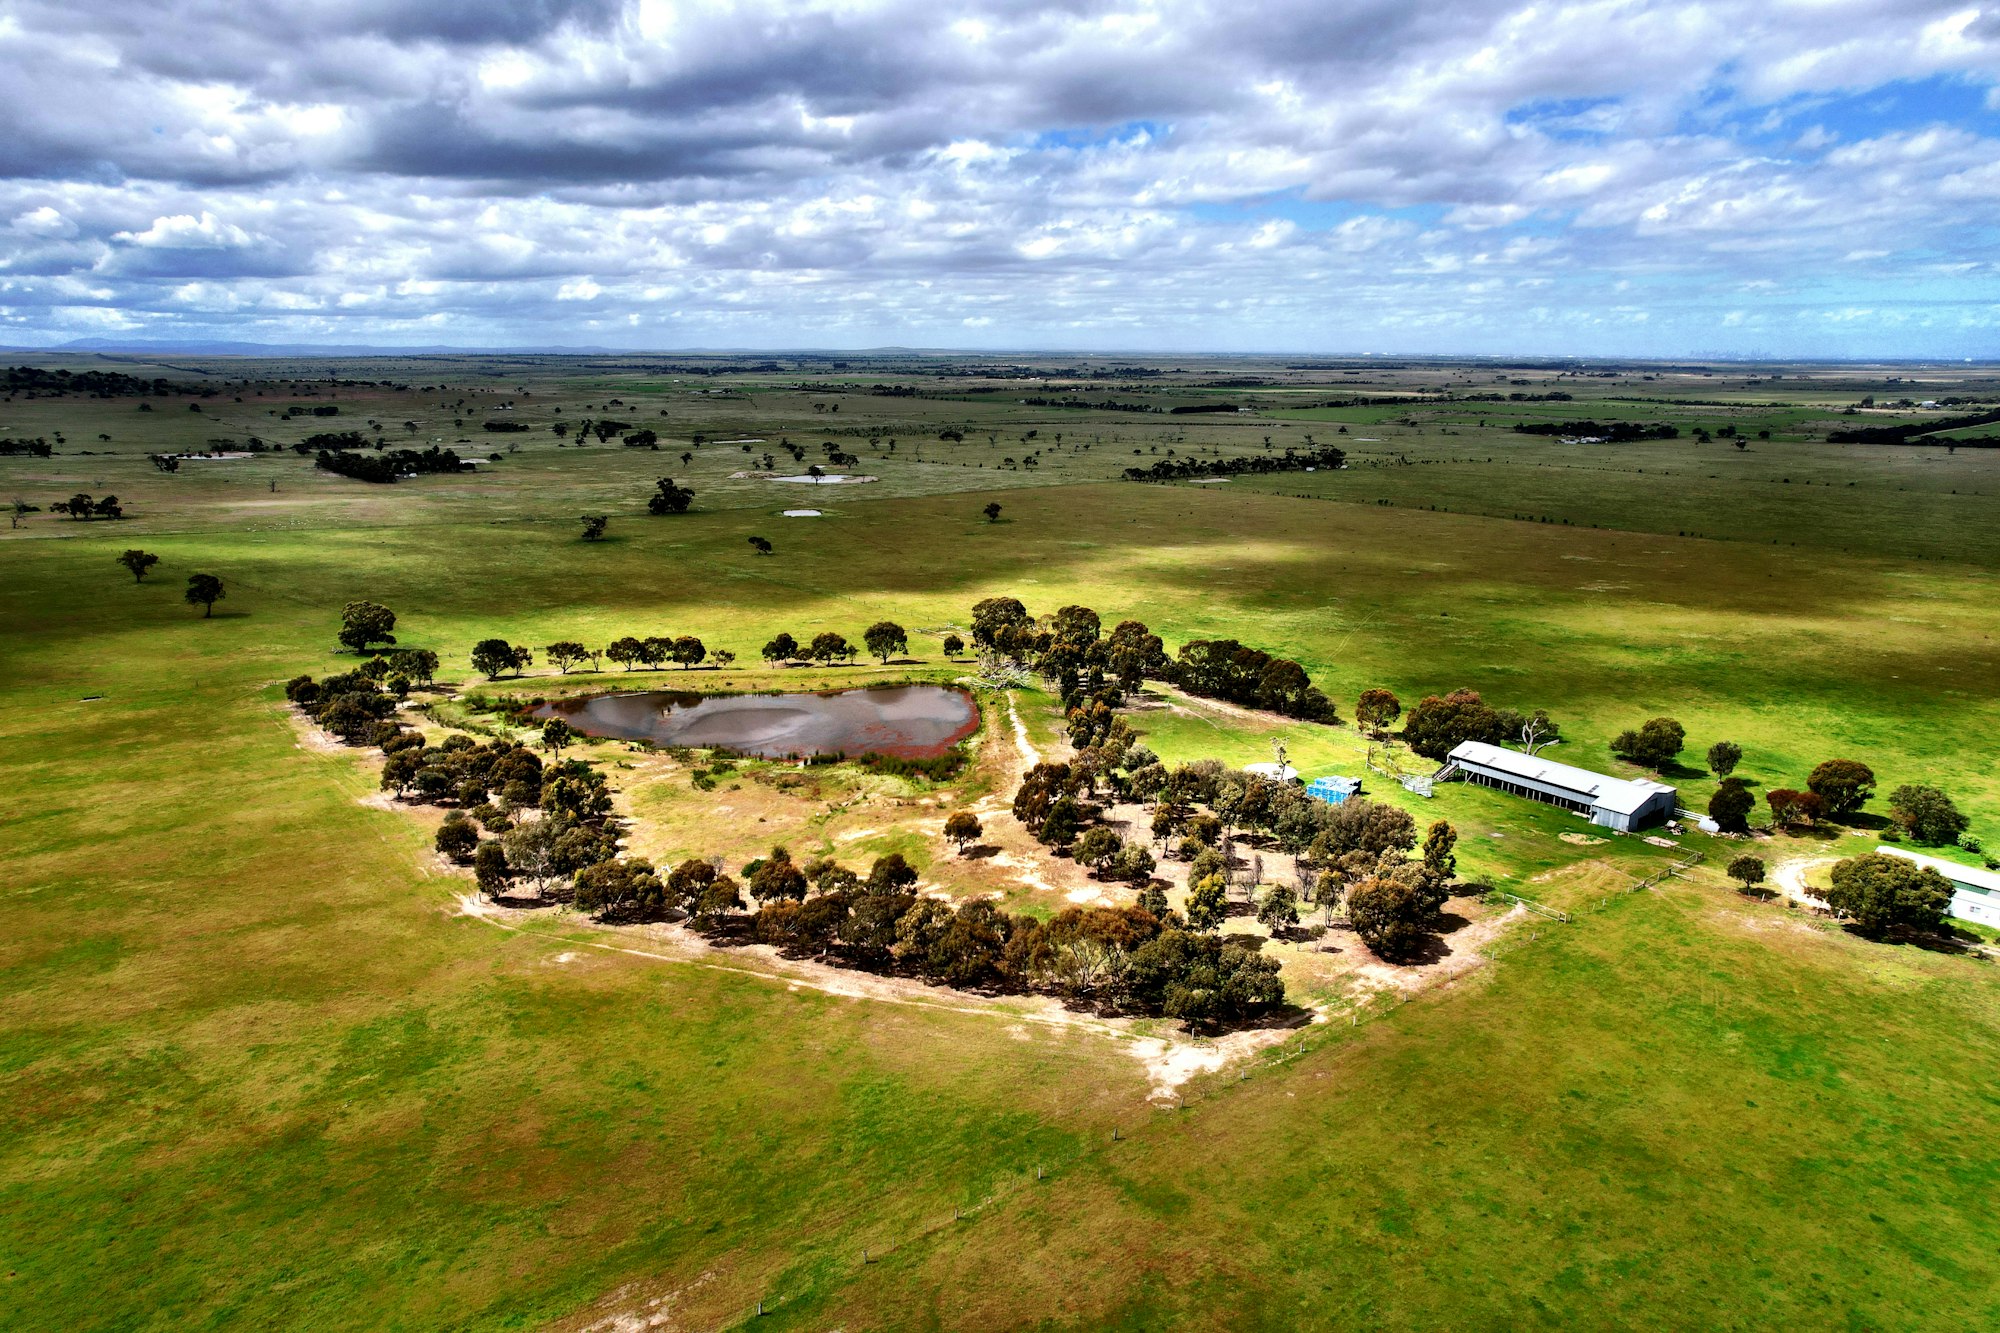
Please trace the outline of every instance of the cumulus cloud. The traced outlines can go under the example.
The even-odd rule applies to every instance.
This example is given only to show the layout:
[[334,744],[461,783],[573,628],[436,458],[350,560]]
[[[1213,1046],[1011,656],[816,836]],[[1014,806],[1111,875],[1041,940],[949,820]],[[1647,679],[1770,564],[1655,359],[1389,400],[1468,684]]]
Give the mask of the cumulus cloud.
[[[1269,1],[1253,13],[1225,0],[935,4],[904,0],[104,0],[87,7],[14,0],[1,27],[0,272],[12,341],[50,341],[111,327],[291,340],[827,345],[930,341],[949,345],[1676,352],[1728,345],[1788,352],[1985,354],[1993,349],[1991,202],[2000,191],[2000,7],[1953,0],[1563,0]],[[1934,268],[1960,263],[1945,297]]]

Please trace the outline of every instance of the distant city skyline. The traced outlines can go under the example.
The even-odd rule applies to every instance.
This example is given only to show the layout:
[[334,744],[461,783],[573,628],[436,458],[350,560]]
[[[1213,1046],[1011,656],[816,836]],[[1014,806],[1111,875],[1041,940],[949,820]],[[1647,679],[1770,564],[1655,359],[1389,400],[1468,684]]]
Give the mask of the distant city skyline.
[[2000,355],[1994,214],[2000,199],[2000,5],[1873,0],[1838,3],[1345,3],[1055,5],[671,4],[661,0],[299,0],[289,4],[6,1],[0,22],[0,344],[49,347],[82,338],[394,346],[1119,352],[1985,360]]

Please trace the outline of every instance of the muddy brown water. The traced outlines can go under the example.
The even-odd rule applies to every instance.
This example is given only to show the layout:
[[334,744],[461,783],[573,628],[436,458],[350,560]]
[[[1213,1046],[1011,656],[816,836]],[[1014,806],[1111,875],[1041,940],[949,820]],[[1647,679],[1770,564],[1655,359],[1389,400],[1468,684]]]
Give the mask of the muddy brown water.
[[657,691],[550,701],[533,711],[538,718],[560,717],[583,734],[694,748],[719,748],[770,758],[813,755],[874,753],[912,759],[937,757],[978,727],[978,709],[968,691],[933,684],[867,687],[827,693],[782,693],[713,697],[681,691]]

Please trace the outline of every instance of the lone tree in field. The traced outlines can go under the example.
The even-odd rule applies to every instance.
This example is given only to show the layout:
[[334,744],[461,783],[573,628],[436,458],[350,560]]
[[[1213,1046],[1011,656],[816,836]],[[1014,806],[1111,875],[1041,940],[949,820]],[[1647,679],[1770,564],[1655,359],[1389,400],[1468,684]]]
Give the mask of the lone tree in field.
[[214,603],[225,598],[226,594],[222,580],[210,574],[197,574],[190,576],[184,595],[189,605],[201,605],[204,609],[204,618],[210,618]]
[[[670,478],[660,478],[656,484],[656,493],[648,499],[648,512],[656,516],[684,514],[688,512],[696,493],[691,489],[679,486]],[[682,459],[686,460],[688,456],[684,454]]]
[[157,555],[137,549],[128,549],[116,558],[117,562],[133,574],[136,582],[142,582],[146,574],[160,559]]
[[1363,691],[1356,700],[1355,715],[1358,723],[1372,729],[1384,729],[1400,717],[1402,711],[1400,701],[1394,693],[1384,688],[1372,688]]
[[1875,793],[1876,774],[1863,762],[1845,759],[1831,759],[1818,764],[1808,778],[1807,788],[1825,802],[1827,812],[1837,818],[1855,814]]
[[949,817],[944,827],[944,836],[956,844],[962,856],[968,845],[980,838],[983,832],[983,826],[977,816],[968,811],[959,811]]
[[751,536],[747,539],[749,544],[757,554],[767,556],[772,554],[774,548],[769,540],[761,536]]
[[957,634],[953,633],[945,635],[942,641],[942,650],[945,657],[949,659],[956,658],[964,652],[965,646],[964,640]]
[[1950,883],[1935,869],[1881,853],[1872,853],[1839,862],[1832,870],[1832,885],[1825,897],[1829,905],[1841,915],[1853,919],[1864,933],[1878,936],[1892,928],[1926,931],[1937,928],[1953,896]]
[[1665,768],[1682,750],[1685,740],[1685,730],[1675,719],[1661,717],[1647,720],[1639,729],[1623,731],[1610,743],[1612,753],[1628,761],[1656,771]]
[[907,634],[903,627],[895,623],[884,620],[869,626],[864,632],[863,638],[869,652],[877,656],[884,665],[891,655],[907,651]]
[[1957,842],[1968,826],[1968,821],[1948,795],[1938,788],[1925,785],[1904,785],[1894,789],[1889,798],[1892,820],[1905,835],[1920,843],[1932,845],[1949,845]]
[[591,651],[578,641],[559,641],[544,647],[545,659],[558,668],[560,674],[566,674],[571,667],[588,660],[592,657]]
[[583,528],[582,539],[588,542],[600,540],[604,535],[608,525],[608,515],[584,515],[579,517]]
[[1741,779],[1725,778],[1708,803],[1708,814],[1717,823],[1719,832],[1741,834],[1748,832],[1748,816],[1756,807],[1756,798]]
[[551,718],[545,722],[541,735],[541,742],[544,747],[559,756],[562,749],[576,741],[579,735],[563,718]]
[[338,641],[344,646],[358,654],[366,654],[375,643],[393,646],[397,641],[392,632],[397,622],[396,614],[385,606],[367,601],[354,601],[345,605]]
[[1766,877],[1766,866],[1763,860],[1751,854],[1745,853],[1737,856],[1729,862],[1726,872],[1730,878],[1738,882],[1741,891],[1746,892],[1753,887],[1762,884]]
[[1727,778],[1732,774],[1742,758],[1742,748],[1738,744],[1728,741],[1718,741],[1707,751],[1707,763],[1712,773],[1719,778]]
[[996,523],[1002,511],[1002,506],[997,502],[990,502],[982,508],[982,512],[989,523]]

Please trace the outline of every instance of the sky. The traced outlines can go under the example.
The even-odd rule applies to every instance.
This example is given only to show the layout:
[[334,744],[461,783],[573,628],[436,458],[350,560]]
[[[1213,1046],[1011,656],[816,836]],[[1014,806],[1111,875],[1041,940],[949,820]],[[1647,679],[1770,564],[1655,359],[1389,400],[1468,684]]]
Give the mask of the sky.
[[2000,358],[2000,5],[1926,0],[1709,0],[1523,4],[1478,0],[1238,0],[1210,3],[514,0],[0,0],[0,345],[45,346],[86,338],[445,345],[1436,354]]

